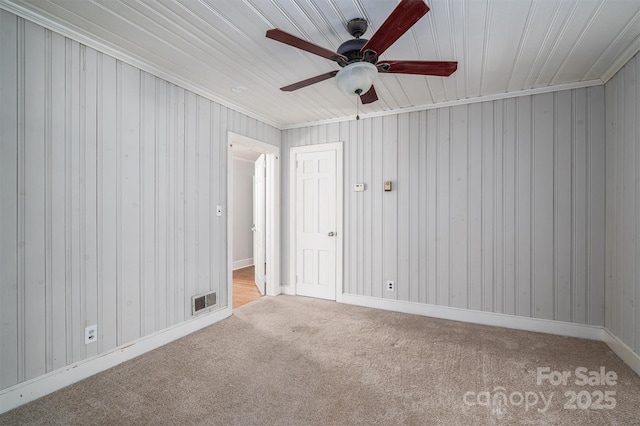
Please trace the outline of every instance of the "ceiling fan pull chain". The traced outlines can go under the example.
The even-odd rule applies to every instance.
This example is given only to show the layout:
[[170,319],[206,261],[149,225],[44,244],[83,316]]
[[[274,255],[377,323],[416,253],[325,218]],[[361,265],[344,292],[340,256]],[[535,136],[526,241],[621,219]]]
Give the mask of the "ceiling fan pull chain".
[[359,98],[361,97],[357,96],[356,97],[356,108],[357,112],[356,116],[356,120],[358,120],[360,119],[359,114]]

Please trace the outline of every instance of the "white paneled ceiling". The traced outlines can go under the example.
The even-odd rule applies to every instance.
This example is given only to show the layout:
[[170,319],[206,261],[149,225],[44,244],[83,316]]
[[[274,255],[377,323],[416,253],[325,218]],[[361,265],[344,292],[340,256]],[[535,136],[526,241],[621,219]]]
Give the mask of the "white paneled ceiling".
[[[369,38],[397,5],[397,0],[179,0],[144,1],[124,0],[0,0],[0,7],[28,18],[132,64],[281,128],[292,127],[303,123],[353,117],[356,111],[356,98],[340,92],[332,79],[292,92],[281,92],[280,87],[339,68],[334,62],[266,38],[265,31],[276,27],[332,50],[350,37],[344,25],[349,20],[361,16],[369,21],[369,29],[363,38]],[[379,75],[375,83],[379,101],[361,107],[361,115],[425,108],[483,97],[502,96],[526,91],[602,84],[640,49],[640,0],[426,0],[432,10],[382,55],[382,59],[429,60],[453,60],[459,62],[458,70],[449,78],[391,74]]]

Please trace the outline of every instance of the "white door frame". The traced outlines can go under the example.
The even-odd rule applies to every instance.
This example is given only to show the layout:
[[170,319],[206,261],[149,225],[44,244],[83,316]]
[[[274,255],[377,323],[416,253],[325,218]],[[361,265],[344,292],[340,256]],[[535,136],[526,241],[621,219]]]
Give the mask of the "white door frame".
[[[262,153],[254,163],[253,192],[253,222],[252,235],[253,239],[254,281],[262,295],[266,294],[265,284],[266,280],[266,276],[264,269],[266,260],[265,256],[266,238],[265,234],[266,222],[266,155]],[[260,182],[260,188],[256,187],[258,182]],[[260,165],[258,167],[258,161],[260,161]]]
[[227,185],[227,270],[228,297],[228,306],[232,308],[233,286],[233,214],[232,210],[233,202],[233,145],[238,144],[266,154],[266,166],[267,170],[266,185],[266,248],[265,246],[267,270],[266,278],[267,282],[266,289],[266,295],[275,296],[281,293],[280,278],[280,153],[280,148],[233,132],[228,132]]
[[296,168],[297,154],[302,153],[319,152],[332,150],[336,150],[336,254],[336,299],[338,302],[342,301],[343,289],[343,215],[343,142],[336,142],[332,143],[328,143],[295,147],[290,147],[289,182],[289,259],[289,281],[290,285],[286,294],[297,294],[296,283],[296,229],[296,197],[297,193],[296,182]]

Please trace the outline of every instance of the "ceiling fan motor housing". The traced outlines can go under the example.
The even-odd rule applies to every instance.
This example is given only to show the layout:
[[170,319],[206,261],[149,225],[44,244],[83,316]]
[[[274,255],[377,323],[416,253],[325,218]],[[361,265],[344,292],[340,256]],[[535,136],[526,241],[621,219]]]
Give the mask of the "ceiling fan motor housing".
[[348,40],[342,43],[337,50],[337,54],[338,53],[345,56],[349,59],[347,63],[350,63],[363,60],[363,57],[361,53],[361,50],[368,41],[367,39],[356,38],[354,39]]

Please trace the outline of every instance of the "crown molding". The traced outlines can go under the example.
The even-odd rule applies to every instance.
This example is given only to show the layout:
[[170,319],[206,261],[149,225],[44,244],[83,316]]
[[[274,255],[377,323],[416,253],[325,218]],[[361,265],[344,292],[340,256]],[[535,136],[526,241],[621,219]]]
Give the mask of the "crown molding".
[[[605,83],[599,79],[586,81],[557,85],[510,92],[480,96],[481,97],[470,98],[409,107],[405,108],[370,113],[364,114],[360,114],[360,119],[370,118],[414,112],[463,105],[506,99],[569,90],[599,86]],[[342,122],[355,120],[355,116],[350,116],[318,121],[294,124],[285,126],[280,130],[287,130]]]
[[143,60],[113,44],[100,40],[85,32],[66,24],[55,21],[44,12],[38,9],[36,5],[32,5],[28,8],[9,0],[0,0],[0,8],[80,43],[155,76],[217,103],[283,131],[284,125],[244,108],[204,87],[189,81],[180,76],[150,62]]
[[640,50],[640,35],[632,41],[626,49],[625,49],[605,72],[603,75],[602,79],[604,83],[608,82],[617,72],[625,66],[627,62],[633,58]]
[[[260,121],[279,130],[287,130],[356,120],[354,116],[348,116],[302,123],[286,124],[269,119],[260,114],[242,107],[202,86],[193,83],[174,73],[168,71],[123,50],[114,44],[99,40],[80,30],[56,21],[32,4],[29,8],[9,0],[0,0],[0,8],[10,12],[60,34],[142,70],[233,110]],[[591,80],[488,95],[478,97],[413,106],[404,108],[360,114],[360,118],[365,119],[405,113],[506,99],[603,85],[636,54],[640,51],[640,37],[637,37],[608,69],[602,79]]]

